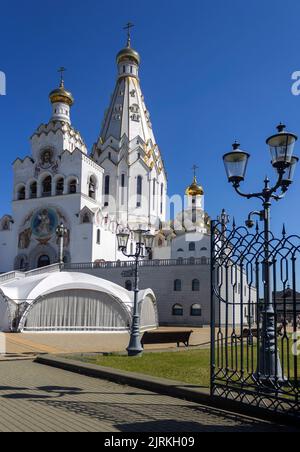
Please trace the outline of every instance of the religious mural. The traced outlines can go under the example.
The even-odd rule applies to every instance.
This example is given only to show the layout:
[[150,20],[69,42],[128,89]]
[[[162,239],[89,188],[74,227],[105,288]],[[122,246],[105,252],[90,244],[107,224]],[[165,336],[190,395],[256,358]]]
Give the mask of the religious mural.
[[[63,213],[58,209],[49,207],[47,208],[42,208],[36,211],[32,211],[25,219],[23,224],[23,228],[19,234],[18,243],[18,249],[24,250],[29,248],[33,239],[41,245],[46,245],[54,238],[56,241],[56,227],[62,222],[66,225],[69,223]],[[64,246],[68,248],[70,241],[70,230],[68,229],[66,234]]]
[[45,149],[45,150],[41,152],[39,161],[36,167],[35,171],[35,175],[38,176],[42,170],[49,170],[53,172],[54,173],[56,173],[58,168],[58,162],[54,160],[54,153],[52,149]]
[[37,211],[34,215],[32,219],[31,226],[32,232],[35,237],[39,239],[43,239],[51,237],[55,232],[58,225],[58,218],[57,214],[55,210],[50,208],[46,209],[43,208]]

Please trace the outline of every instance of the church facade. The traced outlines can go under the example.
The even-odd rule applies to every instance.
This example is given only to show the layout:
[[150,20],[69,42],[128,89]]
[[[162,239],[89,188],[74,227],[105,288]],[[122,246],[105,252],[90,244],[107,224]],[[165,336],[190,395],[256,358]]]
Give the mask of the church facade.
[[154,135],[150,114],[146,106],[139,80],[140,56],[131,46],[130,37],[126,47],[117,54],[117,80],[109,107],[106,111],[101,131],[90,153],[79,131],[74,128],[71,121],[71,111],[74,101],[72,94],[66,90],[62,75],[60,87],[50,93],[52,114],[49,122],[38,127],[31,137],[31,154],[23,159],[18,158],[13,164],[14,182],[12,213],[0,218],[0,273],[16,270],[27,271],[53,264],[58,261],[58,241],[56,233],[57,226],[63,223],[67,231],[64,241],[64,257],[66,263],[122,261],[126,258],[117,249],[116,232],[122,228],[136,229],[142,226],[156,234],[155,247],[151,257],[157,259],[170,259],[202,256],[192,245],[186,251],[186,243],[198,241],[195,234],[207,240],[209,229],[209,219],[204,210],[204,192],[195,179],[186,194],[186,209],[172,221],[166,221],[169,204],[167,196],[167,178],[165,166]]
[[[124,276],[124,270],[131,265],[118,249],[116,233],[121,229],[149,229],[155,236],[153,252],[141,262],[141,285],[142,289],[151,288],[155,296],[160,325],[204,325],[209,323],[210,317],[209,299],[210,287],[210,219],[204,208],[204,189],[197,183],[196,175],[182,198],[178,209],[178,195],[175,201],[168,198],[168,183],[165,165],[153,131],[150,114],[146,106],[139,79],[140,55],[133,49],[129,38],[126,47],[117,54],[117,78],[110,104],[105,114],[101,130],[92,149],[88,150],[80,133],[72,125],[71,112],[74,102],[73,95],[67,90],[62,75],[59,87],[50,93],[52,113],[48,123],[40,125],[31,138],[31,153],[24,159],[19,158],[13,163],[14,181],[12,212],[0,218],[0,292],[6,301],[3,305],[12,318],[6,324],[19,325],[18,315],[26,305],[16,308],[17,302],[5,295],[5,287],[23,287],[26,281],[35,284],[35,278],[42,274],[46,279],[47,272],[78,272],[78,278],[85,280],[83,273],[116,284],[131,292],[133,287],[133,279]],[[64,267],[52,265],[59,262],[59,245],[56,230],[62,223],[66,229],[64,244]],[[169,220],[172,202],[177,204],[175,219]],[[131,242],[132,251],[136,247],[133,236]],[[9,302],[13,308],[6,309]]]

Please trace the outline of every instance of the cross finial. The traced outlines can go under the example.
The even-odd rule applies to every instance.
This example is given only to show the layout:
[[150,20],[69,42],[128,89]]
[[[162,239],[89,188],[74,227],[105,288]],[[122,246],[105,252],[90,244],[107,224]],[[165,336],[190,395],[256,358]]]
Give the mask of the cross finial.
[[129,22],[128,22],[126,26],[125,25],[124,30],[127,30],[127,46],[130,47],[131,45],[131,30],[135,25]]
[[194,174],[194,178],[196,181],[197,177],[197,170],[200,168],[198,166],[194,164],[192,168]]
[[63,87],[64,87],[64,72],[66,72],[66,68],[64,67],[60,67],[58,71],[61,75],[61,79],[60,86]]

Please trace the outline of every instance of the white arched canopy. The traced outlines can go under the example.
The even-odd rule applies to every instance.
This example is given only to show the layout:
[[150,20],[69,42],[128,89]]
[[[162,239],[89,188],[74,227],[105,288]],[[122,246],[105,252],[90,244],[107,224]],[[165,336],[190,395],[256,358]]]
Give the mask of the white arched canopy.
[[[12,329],[16,324],[15,312],[21,312],[18,308],[21,299],[26,308],[22,310],[22,315],[18,322],[18,329],[22,332],[48,332],[109,331],[113,332],[126,331],[130,328],[132,319],[134,294],[115,284],[88,274],[65,272],[59,272],[47,273],[47,269],[40,274],[27,275],[19,280],[14,280],[0,285],[0,289],[3,295],[3,304],[0,299],[0,314],[4,320],[0,326],[0,330]],[[149,289],[140,292],[139,300],[141,316],[141,331],[157,328],[158,324],[156,301],[154,293]],[[9,320],[8,304],[15,308],[10,309],[11,319]]]

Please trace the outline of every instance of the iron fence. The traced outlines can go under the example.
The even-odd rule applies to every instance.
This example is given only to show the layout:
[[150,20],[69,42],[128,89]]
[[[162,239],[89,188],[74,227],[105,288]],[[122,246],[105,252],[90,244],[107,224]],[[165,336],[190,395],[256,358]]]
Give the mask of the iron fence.
[[[284,227],[281,238],[277,238],[270,233],[270,240],[267,245],[269,254],[266,262],[266,251],[265,234],[259,230],[258,225],[254,231],[234,225],[228,229],[223,223],[213,222],[212,227],[211,265],[212,273],[212,339],[211,385],[213,396],[221,397],[273,411],[300,417],[300,295],[297,291],[300,281],[299,255],[300,251],[300,237],[295,235],[288,236]],[[264,298],[266,282],[266,266],[270,266],[271,274],[272,307]],[[266,372],[270,367],[266,361],[270,358],[270,351],[275,354],[276,370],[272,375]],[[270,308],[275,321],[268,324],[265,320]],[[266,344],[271,345],[267,354]]]

